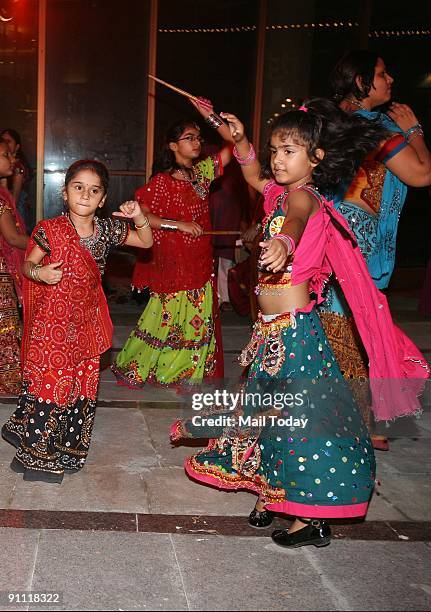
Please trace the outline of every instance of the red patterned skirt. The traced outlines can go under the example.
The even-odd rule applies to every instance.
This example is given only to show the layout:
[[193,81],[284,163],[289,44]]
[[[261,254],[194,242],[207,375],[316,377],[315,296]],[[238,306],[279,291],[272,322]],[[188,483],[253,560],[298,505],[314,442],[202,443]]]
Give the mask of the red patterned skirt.
[[24,474],[24,480],[40,480],[48,482],[61,482],[65,472],[74,473],[83,467],[88,454],[95,412],[99,380],[100,356],[81,361],[77,366],[57,370],[48,370],[30,362],[26,363],[23,375],[23,386],[16,410],[2,428],[2,436],[18,449],[11,465],[12,469]]
[[0,393],[11,395],[18,395],[21,385],[20,346],[19,341],[21,336],[21,332],[17,304],[17,299],[12,278],[9,274],[3,270],[0,262]]

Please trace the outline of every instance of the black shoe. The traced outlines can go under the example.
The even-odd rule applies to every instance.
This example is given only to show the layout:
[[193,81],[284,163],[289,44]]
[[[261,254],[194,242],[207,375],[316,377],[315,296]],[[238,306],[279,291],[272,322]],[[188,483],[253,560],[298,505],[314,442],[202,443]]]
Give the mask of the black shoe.
[[260,529],[267,528],[273,521],[274,513],[268,510],[258,511],[255,507],[250,514],[248,520],[248,522],[251,527]]
[[63,473],[55,473],[29,469],[25,469],[23,476],[23,481],[38,482],[43,482],[51,484],[61,484],[63,479]]
[[17,473],[24,474],[24,473],[26,469],[23,464],[16,459],[16,457],[14,457],[10,465],[10,467],[13,471]]
[[21,444],[21,439],[19,435],[13,432],[9,431],[6,427],[6,425],[4,425],[1,430],[1,434],[3,438],[3,439],[16,448],[18,448]]
[[82,468],[66,468],[65,466],[64,471],[64,473],[67,474],[71,475],[76,474],[80,472]]
[[[330,527],[325,521],[316,519],[311,519],[305,527],[295,532],[289,534],[287,530],[276,530],[272,533],[271,537],[274,543],[280,546],[288,548],[295,548],[308,545],[313,545],[317,547],[321,547],[326,546],[330,543],[331,533]],[[303,522],[306,520],[299,519]]]

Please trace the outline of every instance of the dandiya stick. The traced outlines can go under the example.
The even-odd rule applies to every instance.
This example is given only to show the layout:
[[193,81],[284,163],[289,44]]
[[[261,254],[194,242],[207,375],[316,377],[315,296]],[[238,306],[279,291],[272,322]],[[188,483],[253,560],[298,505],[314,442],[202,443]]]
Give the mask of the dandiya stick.
[[174,91],[192,100],[201,104],[203,103],[195,96],[187,92],[186,91],[175,86],[170,84],[169,83],[150,74],[148,74],[148,77]]
[[224,230],[213,230],[209,231],[204,231],[203,234],[206,235],[239,235],[243,232],[240,231]]

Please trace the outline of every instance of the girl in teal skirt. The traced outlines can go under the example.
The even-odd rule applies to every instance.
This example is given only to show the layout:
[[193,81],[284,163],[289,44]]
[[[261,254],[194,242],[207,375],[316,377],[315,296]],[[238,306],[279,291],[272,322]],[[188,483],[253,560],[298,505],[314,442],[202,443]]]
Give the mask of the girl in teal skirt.
[[[344,276],[342,285],[358,319],[365,302],[368,312],[367,326],[360,326],[372,359],[377,358],[379,376],[395,371],[404,373],[404,362],[400,363],[398,349],[391,352],[396,336],[384,298],[372,283],[353,236],[320,192],[327,192],[354,171],[361,157],[382,139],[382,131],[359,118],[347,117],[328,101],[315,100],[299,110],[287,113],[276,120],[271,129],[268,164],[263,172],[239,120],[234,115],[226,114],[236,145],[234,151],[247,181],[265,197],[265,216],[257,293],[260,310],[250,341],[241,354],[240,363],[249,367],[247,382],[236,410],[231,412],[226,405],[215,411],[219,419],[203,414],[174,424],[171,431],[173,441],[192,436],[212,438],[208,447],[187,460],[185,466],[188,475],[199,482],[229,490],[245,489],[259,496],[248,522],[254,527],[262,528],[271,525],[275,511],[296,517],[288,530],[276,530],[271,537],[279,546],[294,547],[310,544],[325,546],[330,542],[330,528],[325,519],[365,516],[374,485],[375,463],[371,442],[357,406],[342,376],[315,309],[332,269]],[[388,406],[378,405],[382,414]],[[412,401],[411,412],[418,408]]]

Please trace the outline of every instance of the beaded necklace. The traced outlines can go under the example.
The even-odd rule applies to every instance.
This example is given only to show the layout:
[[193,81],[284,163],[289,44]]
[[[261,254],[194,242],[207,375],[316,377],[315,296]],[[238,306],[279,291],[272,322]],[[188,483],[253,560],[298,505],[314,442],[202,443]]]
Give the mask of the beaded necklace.
[[198,177],[194,167],[191,168],[192,174],[192,178],[189,177],[181,168],[177,168],[177,170],[184,178],[187,181],[191,184],[195,192],[200,198],[204,200],[208,195],[208,191],[203,184],[198,181]]
[[358,101],[353,99],[345,98],[344,100],[349,103],[363,110],[368,110],[365,106]]

